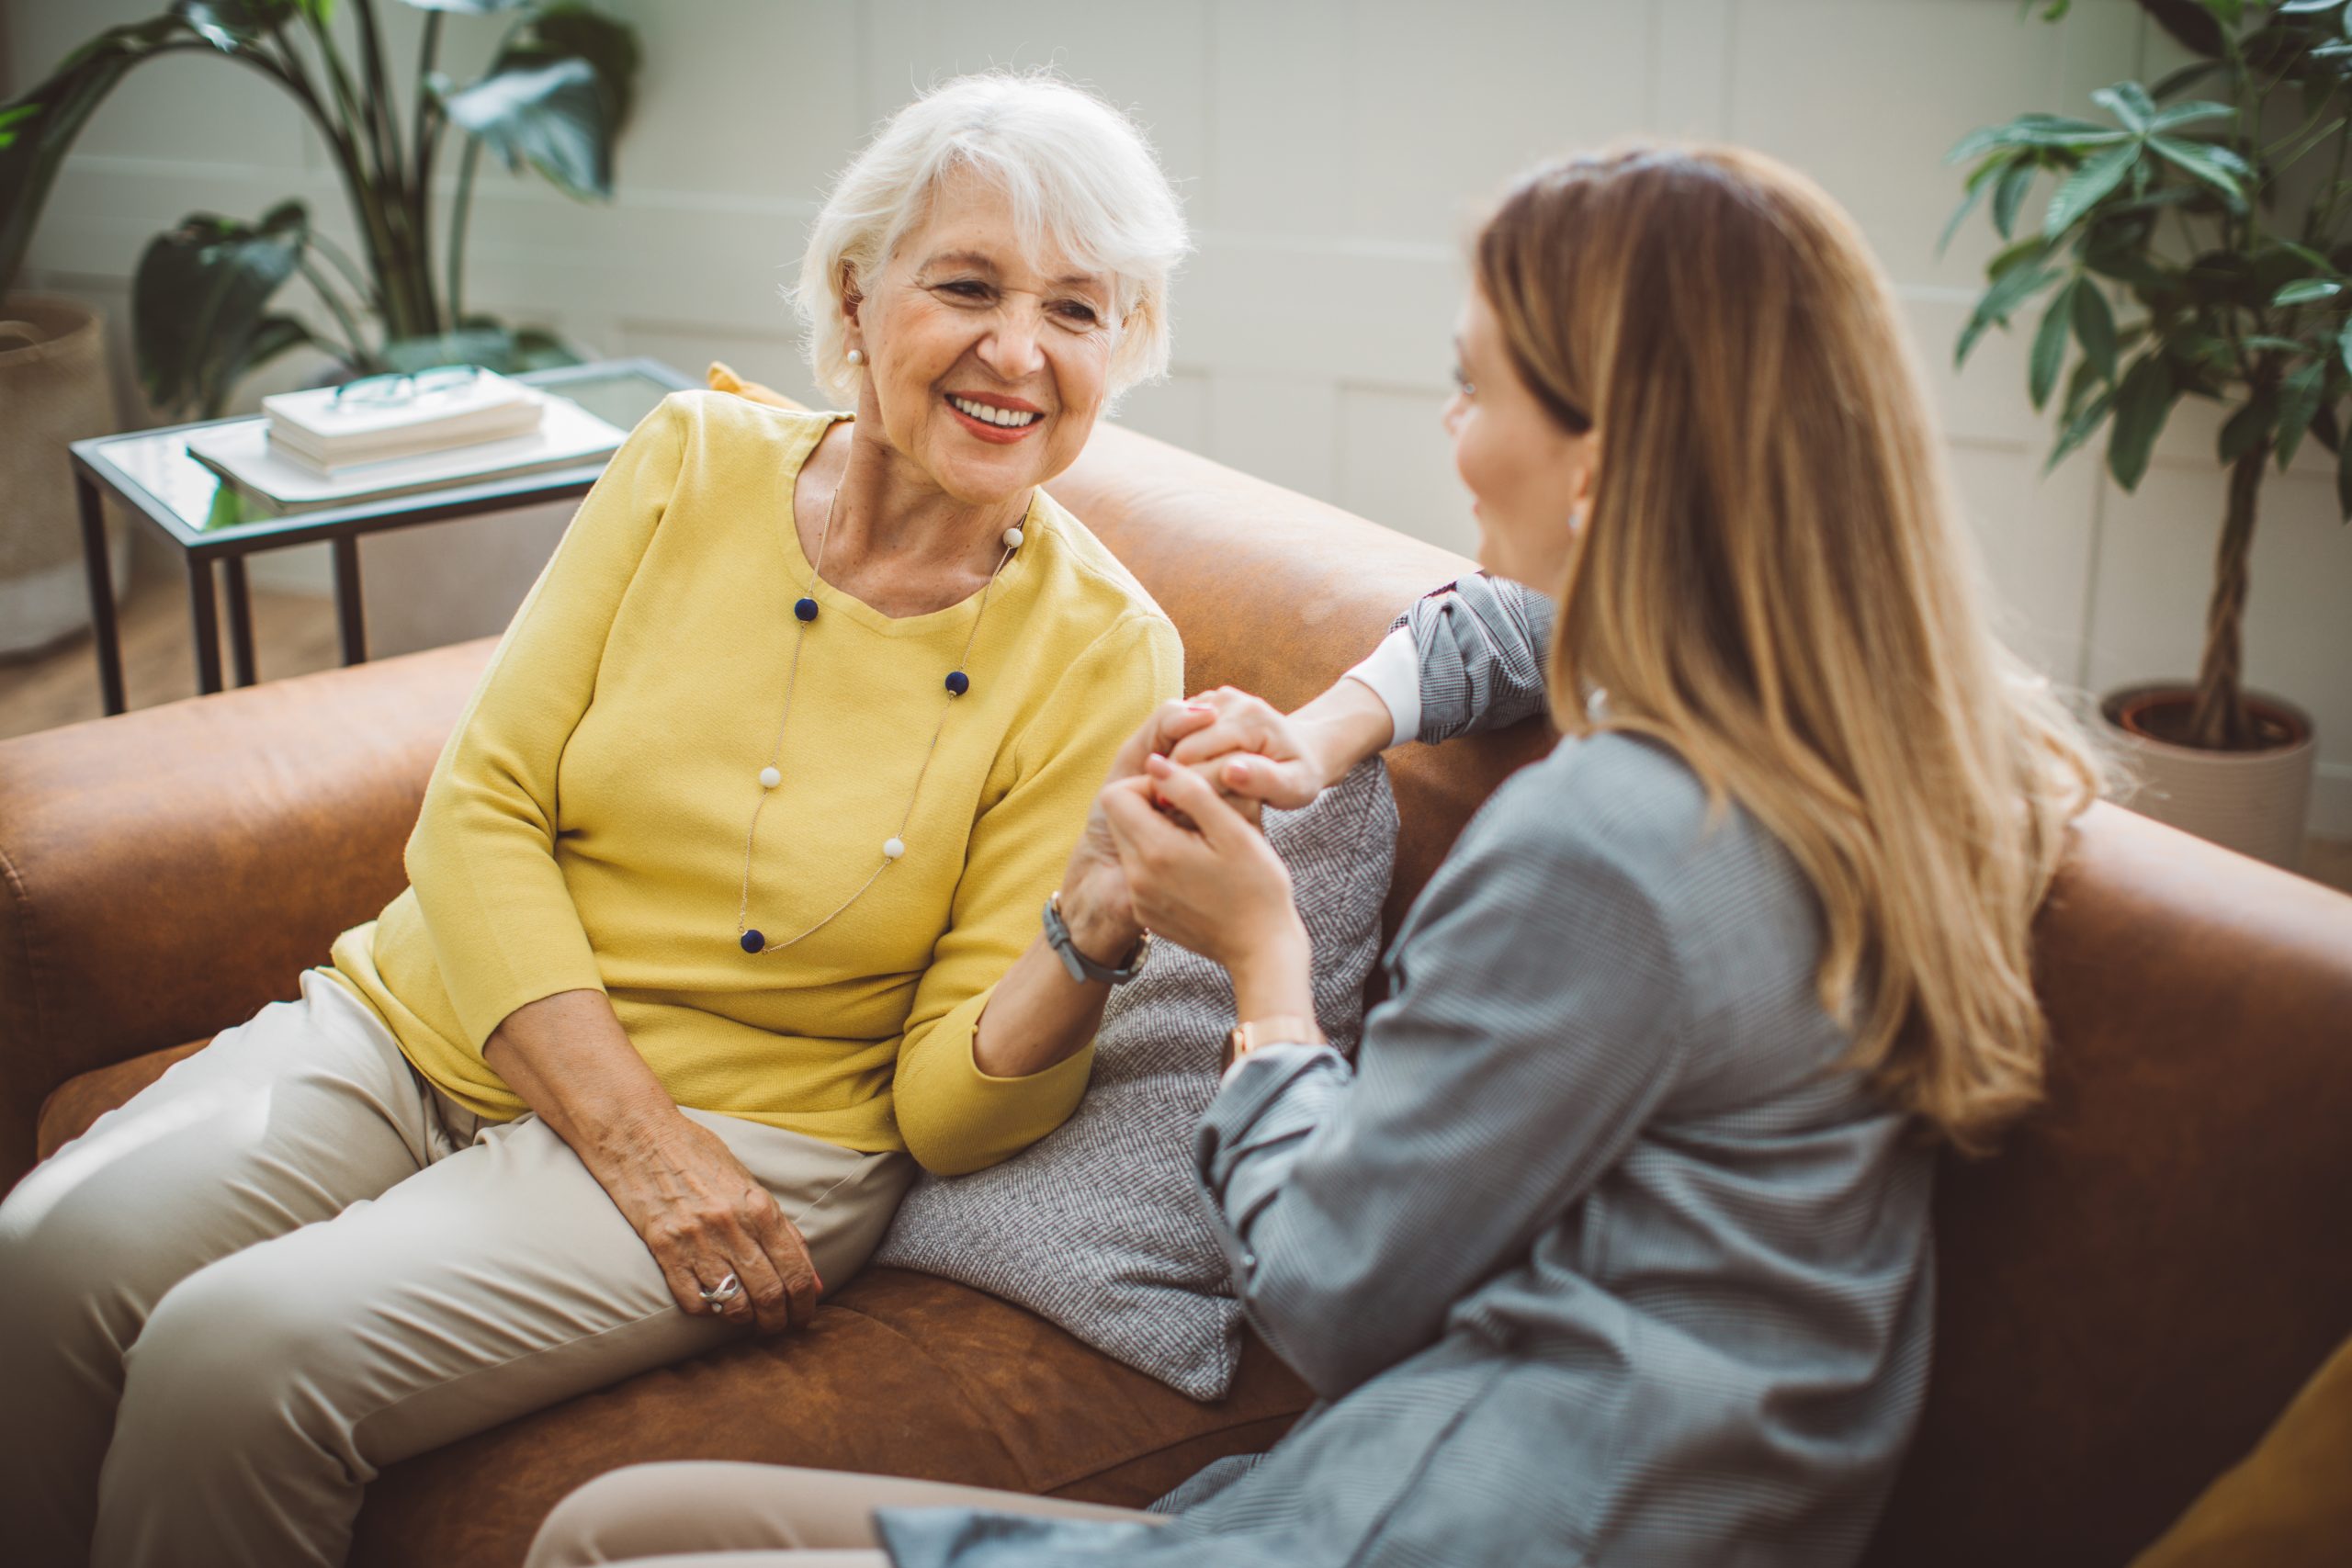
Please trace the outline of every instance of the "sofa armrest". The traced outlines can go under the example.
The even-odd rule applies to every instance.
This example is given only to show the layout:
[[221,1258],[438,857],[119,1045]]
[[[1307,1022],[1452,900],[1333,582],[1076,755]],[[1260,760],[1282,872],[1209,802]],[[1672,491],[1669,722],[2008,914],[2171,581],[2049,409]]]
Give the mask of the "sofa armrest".
[[401,853],[431,769],[494,646],[489,640],[234,691],[0,742],[0,1191],[32,1164],[38,1109],[55,1087],[77,1074],[214,1032],[294,992],[301,970],[324,962],[334,934],[372,916],[405,885]]

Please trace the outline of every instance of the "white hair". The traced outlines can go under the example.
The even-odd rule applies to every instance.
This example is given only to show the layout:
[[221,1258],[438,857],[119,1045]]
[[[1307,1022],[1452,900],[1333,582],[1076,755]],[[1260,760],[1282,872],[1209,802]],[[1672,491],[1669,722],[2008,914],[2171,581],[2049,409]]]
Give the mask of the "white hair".
[[1056,253],[1081,269],[1112,276],[1118,333],[1107,376],[1111,397],[1165,372],[1170,349],[1167,298],[1171,273],[1191,246],[1178,199],[1141,130],[1125,114],[1088,91],[1049,75],[991,72],[956,78],[924,94],[895,114],[839,176],[814,223],[792,299],[806,325],[808,356],[818,385],[832,397],[853,398],[856,382],[844,360],[844,284],[867,289],[909,233],[924,221],[934,189],[952,173],[967,169],[995,182],[1010,199],[1020,242],[1035,257]]

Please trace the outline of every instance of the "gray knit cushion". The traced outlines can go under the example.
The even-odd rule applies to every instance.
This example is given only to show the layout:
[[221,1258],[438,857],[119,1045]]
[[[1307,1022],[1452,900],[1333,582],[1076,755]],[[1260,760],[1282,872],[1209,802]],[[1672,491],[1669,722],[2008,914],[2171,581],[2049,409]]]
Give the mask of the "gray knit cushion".
[[[965,1178],[920,1177],[872,1261],[949,1278],[1027,1307],[1110,1356],[1202,1401],[1223,1396],[1238,1367],[1242,1323],[1221,1248],[1208,1224],[1192,1163],[1193,1127],[1218,1088],[1222,1044],[1235,1020],[1229,977],[1221,967],[1163,940],[1136,980],[1114,989],[1099,1032],[1090,1089],[1066,1124],[1017,1157]],[[1313,948],[1313,987],[1318,1021],[1336,1047],[1351,1055],[1362,1031],[1364,984],[1380,950],[1381,914],[1392,871],[1398,817],[1385,770],[1377,758],[1360,766],[1306,809],[1265,815],[1267,837],[1287,864]]]

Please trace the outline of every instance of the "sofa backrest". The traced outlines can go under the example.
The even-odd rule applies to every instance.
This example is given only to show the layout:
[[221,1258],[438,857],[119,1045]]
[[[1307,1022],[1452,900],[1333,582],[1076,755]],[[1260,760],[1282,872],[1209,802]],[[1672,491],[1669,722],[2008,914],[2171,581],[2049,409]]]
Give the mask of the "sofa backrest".
[[[2352,900],[2109,807],[2090,813],[2041,926],[2041,987],[2055,1037],[2051,1102],[1986,1163],[1947,1162],[1938,1203],[1939,1329],[1929,1406],[1870,1561],[1886,1566],[2119,1563],[2156,1534],[2210,1477],[2241,1453],[2352,1324]],[[490,652],[483,641],[0,742],[0,1190],[29,1164],[37,1107],[67,1077],[209,1033],[285,995],[339,929],[372,914],[402,886],[400,854],[433,761]],[[1131,433],[1106,428],[1055,492],[1135,570],[1183,632],[1192,688],[1227,682],[1295,705],[1369,649],[1408,600],[1466,569],[1459,558]],[[1494,784],[1550,744],[1532,724],[1511,732],[1392,756],[1404,828],[1390,908],[1398,914]]]

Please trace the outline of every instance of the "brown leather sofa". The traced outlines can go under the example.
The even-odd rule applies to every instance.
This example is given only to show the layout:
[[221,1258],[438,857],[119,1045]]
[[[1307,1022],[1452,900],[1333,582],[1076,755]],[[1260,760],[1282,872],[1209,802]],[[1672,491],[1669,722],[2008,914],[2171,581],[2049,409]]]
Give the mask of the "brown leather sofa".
[[[1989,1162],[1950,1164],[1939,1193],[1938,1362],[1926,1418],[1869,1561],[1905,1568],[2119,1564],[2159,1533],[2211,1477],[2238,1457],[2352,1325],[2352,900],[2106,807],[2090,814],[2042,923],[2041,987],[2056,1035],[2051,1104]],[[0,1186],[214,1032],[285,995],[340,928],[370,916],[401,886],[401,852],[431,764],[488,652],[481,643],[227,694],[0,744]],[[512,1564],[560,1496],[605,1469],[641,1460],[719,1456],[916,1475],[1139,1505],[1216,1456],[1269,1445],[1308,1401],[1302,1386],[1255,1342],[1228,1399],[1200,1406],[1106,1359],[1027,1313],[966,1288],[879,1269],[837,1292],[808,1331],[647,1375],[392,1468],[369,1488],[355,1560],[365,1564]],[[1134,434],[1107,429],[1057,492],[1129,562],[1182,629],[1193,686],[1228,682],[1295,704],[1368,649],[1408,598],[1464,569],[1457,558]],[[1497,780],[1546,745],[1533,730],[1393,755],[1405,829],[1389,911],[1393,921]]]

